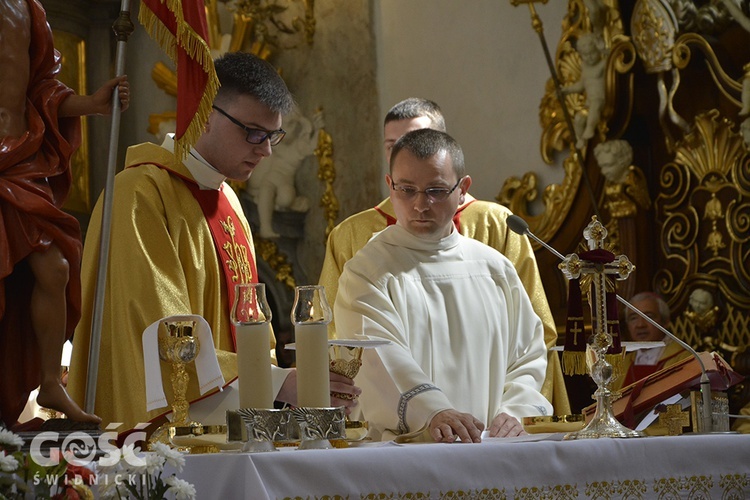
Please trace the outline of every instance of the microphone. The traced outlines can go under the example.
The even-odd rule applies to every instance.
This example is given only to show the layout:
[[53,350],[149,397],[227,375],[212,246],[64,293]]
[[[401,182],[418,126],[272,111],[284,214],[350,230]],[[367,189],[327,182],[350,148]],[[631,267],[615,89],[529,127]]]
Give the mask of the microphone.
[[[702,425],[703,433],[711,433],[713,427],[711,397],[711,385],[703,362],[699,355],[691,346],[680,339],[657,322],[617,294],[616,297],[619,302],[637,314],[649,323],[657,328],[691,354],[697,361],[701,370],[700,385],[700,389],[702,397]],[[507,217],[506,222],[509,228],[514,232],[520,235],[525,235],[535,240],[560,259],[563,260],[565,257],[555,249],[532,233],[527,222],[519,216],[513,214]]]

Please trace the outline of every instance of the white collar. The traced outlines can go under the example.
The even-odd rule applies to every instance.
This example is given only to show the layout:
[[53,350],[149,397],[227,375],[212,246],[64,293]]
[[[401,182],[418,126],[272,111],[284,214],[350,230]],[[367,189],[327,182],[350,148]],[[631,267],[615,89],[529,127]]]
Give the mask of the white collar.
[[[209,164],[194,148],[191,148],[189,156],[183,160],[183,163],[189,171],[201,189],[218,190],[226,179],[226,177]],[[165,136],[164,142],[160,146],[174,153],[174,134],[170,133]]]

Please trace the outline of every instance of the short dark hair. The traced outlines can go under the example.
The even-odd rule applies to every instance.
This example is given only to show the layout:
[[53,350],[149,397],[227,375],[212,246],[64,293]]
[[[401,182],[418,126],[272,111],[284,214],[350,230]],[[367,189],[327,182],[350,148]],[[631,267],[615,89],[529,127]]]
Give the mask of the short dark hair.
[[240,95],[248,95],[253,97],[273,111],[283,115],[289,113],[295,106],[294,98],[276,69],[268,62],[248,52],[229,52],[214,61],[216,72],[220,85],[216,99],[223,100]]
[[445,132],[446,128],[444,117],[438,104],[433,101],[422,98],[410,97],[398,103],[391,108],[386,115],[384,121],[384,126],[392,121],[397,121],[417,118],[425,116],[431,120],[432,124],[432,128]]
[[394,162],[399,153],[403,150],[408,151],[419,159],[428,159],[442,151],[446,151],[450,155],[454,171],[459,179],[465,175],[464,155],[460,146],[451,136],[444,132],[431,129],[420,129],[409,132],[397,140],[394,145],[391,153],[390,162],[391,174]]

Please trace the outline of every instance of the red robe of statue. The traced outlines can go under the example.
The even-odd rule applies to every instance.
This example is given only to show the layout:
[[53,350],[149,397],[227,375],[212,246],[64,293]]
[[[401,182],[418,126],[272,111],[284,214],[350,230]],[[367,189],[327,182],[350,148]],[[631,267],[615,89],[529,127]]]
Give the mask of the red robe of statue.
[[70,265],[70,277],[67,289],[67,336],[71,336],[80,317],[80,271],[81,241],[80,228],[76,219],[60,210],[71,184],[70,158],[80,143],[80,118],[58,118],[58,109],[63,100],[74,92],[54,78],[59,71],[59,54],[54,50],[52,35],[42,6],[35,0],[29,0],[29,11],[31,15],[30,74],[26,104],[28,131],[19,138],[0,138],[0,416],[7,425],[13,425],[25,406],[29,393],[40,384],[39,355],[29,313],[30,295],[33,277],[24,259],[33,252],[45,250],[53,242],[60,248]]

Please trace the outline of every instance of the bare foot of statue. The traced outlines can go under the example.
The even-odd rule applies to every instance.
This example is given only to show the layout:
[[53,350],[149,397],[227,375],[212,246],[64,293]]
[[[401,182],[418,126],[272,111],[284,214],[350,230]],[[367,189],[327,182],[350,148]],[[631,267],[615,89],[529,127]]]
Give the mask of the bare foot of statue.
[[101,418],[93,414],[86,413],[70,398],[62,384],[57,380],[52,380],[48,382],[42,382],[37,398],[37,402],[41,407],[56,410],[66,415],[71,420],[80,422],[95,423],[101,423]]

